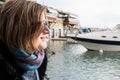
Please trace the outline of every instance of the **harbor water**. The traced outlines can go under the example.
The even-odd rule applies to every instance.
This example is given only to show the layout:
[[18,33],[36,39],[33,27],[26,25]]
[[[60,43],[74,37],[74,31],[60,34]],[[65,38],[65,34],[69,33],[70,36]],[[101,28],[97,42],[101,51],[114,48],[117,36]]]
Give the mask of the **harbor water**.
[[[120,52],[105,52],[101,53],[98,51],[89,51],[85,52],[82,50],[84,50],[82,46],[79,44],[69,44],[65,42],[67,41],[50,41],[48,54],[48,61],[47,74],[50,79],[51,80],[120,80]],[[51,55],[51,51],[53,51],[57,54],[54,55]]]

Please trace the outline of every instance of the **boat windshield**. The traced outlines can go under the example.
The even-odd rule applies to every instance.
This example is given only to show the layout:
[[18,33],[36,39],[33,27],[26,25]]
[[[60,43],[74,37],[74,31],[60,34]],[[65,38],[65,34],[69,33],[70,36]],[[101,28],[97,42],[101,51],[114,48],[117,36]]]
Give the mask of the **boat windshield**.
[[120,30],[120,24],[118,24],[112,29],[119,30]]

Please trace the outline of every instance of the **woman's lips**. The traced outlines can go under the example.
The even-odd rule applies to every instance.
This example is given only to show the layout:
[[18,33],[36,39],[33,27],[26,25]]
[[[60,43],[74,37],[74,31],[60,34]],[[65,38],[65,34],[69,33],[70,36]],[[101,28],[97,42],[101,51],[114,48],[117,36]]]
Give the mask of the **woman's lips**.
[[41,40],[46,41],[47,38],[45,37],[41,37],[40,36]]

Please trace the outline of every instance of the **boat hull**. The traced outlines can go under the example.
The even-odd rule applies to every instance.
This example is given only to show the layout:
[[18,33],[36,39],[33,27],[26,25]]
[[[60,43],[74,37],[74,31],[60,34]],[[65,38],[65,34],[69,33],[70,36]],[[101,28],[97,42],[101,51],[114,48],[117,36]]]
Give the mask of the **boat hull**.
[[97,50],[110,51],[120,51],[120,41],[106,40],[95,39],[87,38],[83,37],[85,38],[78,36],[80,37],[75,36],[77,37],[73,36],[69,36],[69,38],[71,38],[77,41],[78,41],[78,43],[82,44],[84,47],[90,50]]
[[88,42],[78,41],[78,42],[88,49],[91,50],[97,50],[110,51],[120,51],[120,46],[116,45],[112,45],[104,44],[92,43]]

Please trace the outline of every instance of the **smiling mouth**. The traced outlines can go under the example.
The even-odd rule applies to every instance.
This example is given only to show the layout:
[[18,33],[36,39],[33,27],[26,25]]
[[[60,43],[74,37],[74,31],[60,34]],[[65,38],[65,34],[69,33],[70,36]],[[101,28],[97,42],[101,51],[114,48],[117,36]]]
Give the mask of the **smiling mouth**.
[[47,37],[40,37],[41,39],[45,39]]

